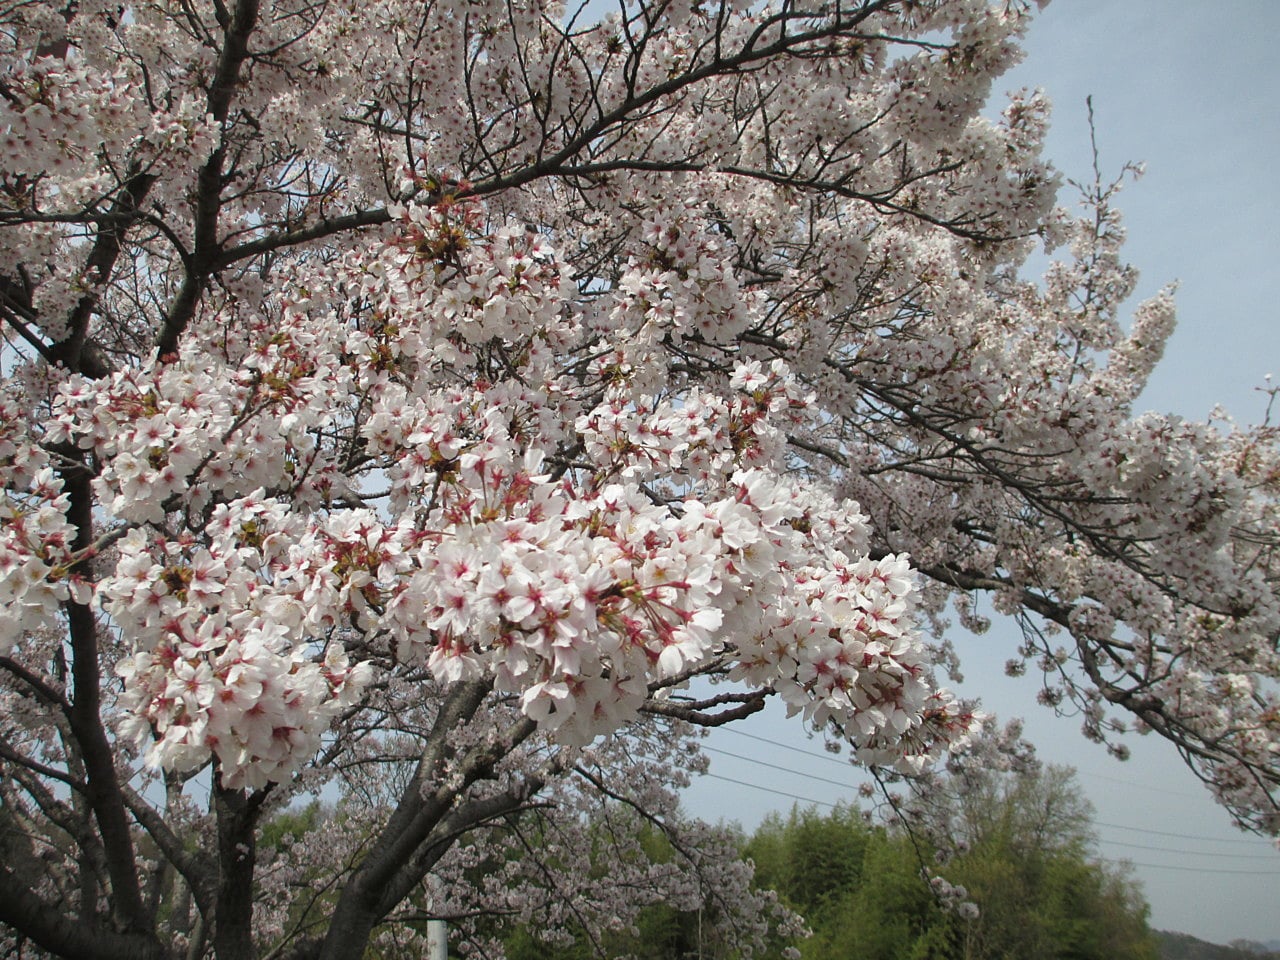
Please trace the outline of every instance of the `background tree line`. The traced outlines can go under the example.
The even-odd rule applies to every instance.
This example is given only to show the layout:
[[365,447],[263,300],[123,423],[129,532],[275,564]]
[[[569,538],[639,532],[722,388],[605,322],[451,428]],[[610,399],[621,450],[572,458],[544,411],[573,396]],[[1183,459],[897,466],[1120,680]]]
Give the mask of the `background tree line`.
[[[1160,953],[1141,891],[1125,869],[1097,859],[1089,805],[1068,768],[1051,767],[1012,774],[971,773],[946,778],[946,789],[931,791],[928,807],[900,808],[896,825],[885,825],[853,805],[822,813],[811,807],[768,817],[743,843],[743,856],[754,862],[758,887],[776,890],[781,902],[804,918],[813,936],[775,939],[767,955],[771,959],[797,955],[805,960],[1156,960]],[[682,911],[667,903],[646,908],[635,927],[616,931],[597,944],[581,937],[573,946],[558,946],[552,955],[533,929],[520,926],[505,939],[510,960],[585,960],[601,955],[657,960],[732,958],[715,911]],[[656,831],[646,839],[645,848],[655,859],[670,855]],[[931,884],[923,874],[925,866],[947,880]],[[977,916],[962,904],[976,904]]]
[[1156,936],[1159,943],[1161,960],[1278,960],[1280,953],[1274,949],[1275,941],[1265,944],[1245,939],[1235,939],[1228,945],[1210,943],[1184,933],[1157,930]]

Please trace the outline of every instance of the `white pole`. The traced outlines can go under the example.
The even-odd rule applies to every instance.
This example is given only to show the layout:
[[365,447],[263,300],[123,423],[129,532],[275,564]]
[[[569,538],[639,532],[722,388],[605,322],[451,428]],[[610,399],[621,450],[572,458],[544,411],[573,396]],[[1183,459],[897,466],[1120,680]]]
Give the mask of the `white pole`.
[[430,919],[427,926],[428,946],[428,960],[447,960],[448,949],[447,944],[447,923],[441,919]]
[[[448,960],[448,943],[447,922],[442,919],[428,919],[427,924],[427,960]],[[440,882],[434,874],[428,874],[426,878],[427,895],[427,909],[434,912],[440,905],[444,898],[439,895]]]

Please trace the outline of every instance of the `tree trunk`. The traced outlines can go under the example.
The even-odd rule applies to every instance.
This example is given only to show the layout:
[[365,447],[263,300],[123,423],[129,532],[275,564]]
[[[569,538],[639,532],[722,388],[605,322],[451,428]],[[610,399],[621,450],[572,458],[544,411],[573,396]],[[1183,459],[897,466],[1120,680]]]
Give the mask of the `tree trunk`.
[[255,960],[252,932],[253,882],[256,858],[255,825],[257,806],[241,791],[214,786],[214,803],[218,832],[219,872],[213,923],[213,940],[215,955],[219,960]]

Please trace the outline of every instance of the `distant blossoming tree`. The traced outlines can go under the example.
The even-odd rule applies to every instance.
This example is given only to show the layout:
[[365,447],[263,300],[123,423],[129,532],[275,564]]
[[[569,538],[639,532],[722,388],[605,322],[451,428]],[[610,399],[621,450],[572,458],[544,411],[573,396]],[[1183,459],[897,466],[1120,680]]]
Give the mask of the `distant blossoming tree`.
[[[1174,321],[1168,295],[1142,305],[1126,331],[1116,314],[1133,287],[1108,189],[1095,188],[1082,221],[1054,208],[1058,178],[1038,154],[1048,108],[1039,94],[1015,94],[997,121],[978,115],[1030,18],[1017,0],[838,0],[828,3],[641,2],[598,16],[547,2],[408,0],[29,0],[0,10],[0,497],[0,923],[13,940],[72,957],[357,957],[372,943],[415,949],[424,911],[459,921],[489,912],[591,923],[629,923],[642,889],[694,907],[713,895],[748,949],[772,914],[715,833],[691,826],[672,869],[644,871],[620,840],[613,869],[581,869],[583,811],[594,804],[668,820],[694,728],[747,716],[773,696],[873,764],[914,772],[967,743],[979,719],[935,683],[931,664],[954,665],[952,649],[917,632],[953,603],[970,626],[975,593],[1026,624],[1026,658],[1050,675],[1045,697],[1081,703],[1088,736],[1107,741],[1126,717],[1171,739],[1242,823],[1277,830],[1276,451],[1271,427],[1248,431],[1129,413]],[[343,796],[320,841],[257,850],[262,824],[298,797]],[[1038,244],[1070,252],[1037,286],[1018,268]],[[531,821],[569,841],[515,853]]]

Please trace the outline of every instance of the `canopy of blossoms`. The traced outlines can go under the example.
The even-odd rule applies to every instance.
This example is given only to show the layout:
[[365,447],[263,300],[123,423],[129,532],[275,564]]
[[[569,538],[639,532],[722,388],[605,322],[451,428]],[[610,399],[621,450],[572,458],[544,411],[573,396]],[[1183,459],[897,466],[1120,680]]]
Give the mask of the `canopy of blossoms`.
[[[253,837],[264,812],[370,764],[407,772],[403,795],[367,825],[371,853],[332,866],[339,893],[330,926],[298,937],[300,956],[351,956],[465,833],[573,776],[581,749],[654,718],[709,725],[752,713],[773,696],[868,763],[913,773],[969,742],[980,718],[937,684],[932,665],[955,666],[942,618],[951,603],[966,626],[982,627],[976,596],[1025,624],[1011,671],[1033,660],[1046,675],[1045,701],[1083,706],[1086,735],[1113,745],[1128,724],[1169,737],[1243,824],[1275,831],[1278,757],[1275,432],[1130,412],[1174,322],[1164,293],[1123,323],[1118,310],[1133,288],[1109,187],[1095,187],[1080,219],[1055,206],[1059,178],[1038,154],[1049,107],[1040,93],[1014,93],[994,120],[979,113],[1031,19],[1026,2],[868,0],[830,4],[630,3],[599,15],[550,3],[250,0],[198,3],[24,3],[0,13],[0,677],[0,800],[34,820],[63,821],[68,861],[31,894],[11,871],[0,876],[0,922],[58,950],[57,890],[88,874],[123,956],[168,955],[140,879],[153,855],[182,875],[218,958],[247,956],[270,936],[252,925]],[[211,783],[208,809],[184,812],[219,841],[191,855],[169,815],[194,783]],[[1059,255],[1041,284],[1020,275],[1037,245]],[[414,749],[390,748],[416,710]]]

